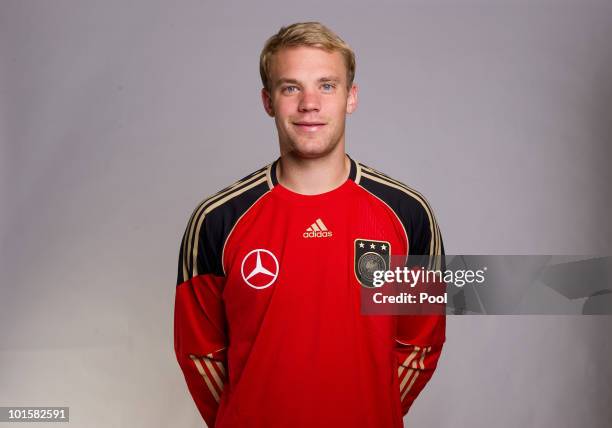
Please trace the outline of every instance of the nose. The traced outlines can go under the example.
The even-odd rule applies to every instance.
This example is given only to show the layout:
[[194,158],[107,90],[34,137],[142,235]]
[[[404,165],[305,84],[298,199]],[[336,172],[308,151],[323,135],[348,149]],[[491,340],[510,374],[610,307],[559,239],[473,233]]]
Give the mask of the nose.
[[301,112],[316,111],[320,111],[320,102],[319,95],[315,90],[304,89],[301,94],[300,103],[299,101],[298,110]]

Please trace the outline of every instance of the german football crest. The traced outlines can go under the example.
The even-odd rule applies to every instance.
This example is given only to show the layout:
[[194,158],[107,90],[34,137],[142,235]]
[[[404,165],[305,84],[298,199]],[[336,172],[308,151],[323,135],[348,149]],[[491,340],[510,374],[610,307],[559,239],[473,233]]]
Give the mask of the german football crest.
[[362,286],[369,288],[374,288],[373,282],[374,278],[374,272],[378,270],[384,271],[389,269],[390,263],[391,246],[389,242],[357,238],[354,242],[354,271],[357,279]]

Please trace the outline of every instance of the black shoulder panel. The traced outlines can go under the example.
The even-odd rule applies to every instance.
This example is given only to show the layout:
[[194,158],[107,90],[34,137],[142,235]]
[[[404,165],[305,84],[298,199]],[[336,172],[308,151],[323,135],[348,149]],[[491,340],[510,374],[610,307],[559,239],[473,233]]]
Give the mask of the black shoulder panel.
[[395,212],[403,226],[407,235],[410,255],[443,255],[443,245],[439,229],[432,210],[427,201],[419,192],[388,176],[365,165],[360,163],[360,175],[359,185],[383,201]]
[[201,202],[194,211],[189,221],[182,240],[180,251],[177,281],[177,285],[193,277],[203,274],[224,275],[221,257],[224,244],[232,229],[243,214],[260,198],[270,190],[269,165],[268,165],[227,187]]

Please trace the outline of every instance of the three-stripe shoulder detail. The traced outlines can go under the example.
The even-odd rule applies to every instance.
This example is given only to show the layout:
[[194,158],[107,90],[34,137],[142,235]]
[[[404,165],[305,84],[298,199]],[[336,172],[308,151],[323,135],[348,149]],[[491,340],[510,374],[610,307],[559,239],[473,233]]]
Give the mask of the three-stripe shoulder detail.
[[194,277],[200,274],[198,271],[198,252],[202,250],[201,246],[197,243],[201,234],[204,221],[211,211],[263,183],[267,183],[268,190],[272,188],[271,184],[270,173],[271,163],[207,198],[200,203],[193,212],[188,222],[181,244],[181,252],[182,256],[181,263],[182,274],[184,280]]
[[383,173],[365,165],[360,163],[360,167],[361,177],[374,181],[386,186],[400,191],[414,199],[422,206],[427,216],[431,237],[431,241],[429,251],[429,256],[439,256],[442,252],[442,243],[440,231],[435,217],[430,205],[426,199],[421,193],[399,181],[394,179]]

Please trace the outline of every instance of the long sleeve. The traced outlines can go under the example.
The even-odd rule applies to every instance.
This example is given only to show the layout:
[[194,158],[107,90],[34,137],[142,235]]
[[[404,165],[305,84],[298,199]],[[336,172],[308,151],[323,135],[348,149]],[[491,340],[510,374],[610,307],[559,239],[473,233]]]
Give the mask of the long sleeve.
[[195,213],[187,228],[181,244],[174,312],[174,346],[177,359],[185,378],[189,390],[200,413],[209,427],[214,427],[219,404],[227,377],[226,354],[227,343],[225,313],[221,297],[226,277],[215,272],[218,263],[214,256],[214,248],[206,234],[206,225],[203,218],[199,224]]
[[402,412],[405,415],[416,398],[431,378],[437,365],[442,349],[444,341],[445,317],[441,315],[416,315],[414,316],[403,316],[399,325],[395,351],[398,364],[399,389]]
[[[445,330],[446,322],[444,305],[426,305],[421,315],[408,315],[398,316],[395,353],[397,359],[401,407],[403,416],[407,413],[412,404],[431,378],[439,360],[445,339]],[[409,250],[407,266],[414,269],[426,268],[443,272],[445,268],[444,257],[444,249],[441,234],[434,216],[427,202],[423,200],[422,210],[413,211],[409,221]],[[414,290],[426,291],[430,294],[443,295],[445,291],[445,285],[439,276],[431,282],[421,281]]]

